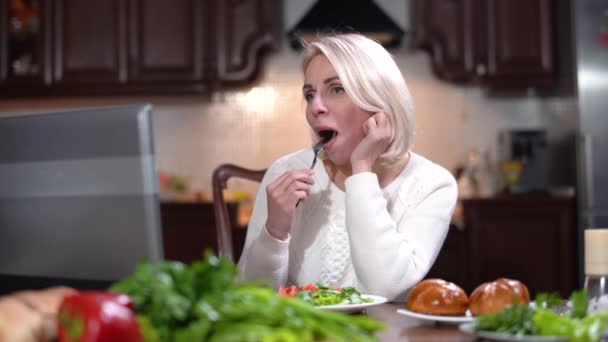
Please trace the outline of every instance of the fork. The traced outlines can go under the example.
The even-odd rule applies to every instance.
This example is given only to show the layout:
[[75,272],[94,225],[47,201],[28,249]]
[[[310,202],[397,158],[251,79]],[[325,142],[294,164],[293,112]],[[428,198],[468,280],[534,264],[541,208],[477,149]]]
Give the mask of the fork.
[[[326,141],[322,140],[313,146],[315,147],[313,147],[314,156],[310,169],[313,169],[315,166],[318,158],[317,158],[319,153],[324,149],[325,142]],[[296,203],[296,207],[298,207],[301,202],[301,200],[300,200]]]
[[317,158],[319,153],[323,150],[325,145],[325,141],[323,140],[322,140],[316,144],[313,148],[314,154],[314,156],[310,169],[313,169],[315,166],[318,158]]

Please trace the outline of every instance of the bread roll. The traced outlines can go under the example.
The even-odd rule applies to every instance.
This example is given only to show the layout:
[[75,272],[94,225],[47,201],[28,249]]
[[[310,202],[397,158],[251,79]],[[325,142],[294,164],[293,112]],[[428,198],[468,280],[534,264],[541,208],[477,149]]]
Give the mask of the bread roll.
[[75,292],[75,290],[64,287],[56,287],[38,291],[22,291],[4,297],[0,297],[0,342],[47,342],[55,341],[57,334],[56,328],[57,324],[56,317],[60,303],[64,296],[69,293]]
[[468,307],[468,298],[466,292],[456,284],[439,279],[427,279],[417,284],[408,295],[407,304],[407,309],[415,312],[432,315],[453,316],[460,316],[465,315]]
[[519,281],[505,278],[501,278],[494,281],[481,284],[471,293],[469,307],[472,314],[476,316],[480,315],[496,313],[502,311],[507,307],[515,303],[527,305],[530,301],[529,291],[525,285]]

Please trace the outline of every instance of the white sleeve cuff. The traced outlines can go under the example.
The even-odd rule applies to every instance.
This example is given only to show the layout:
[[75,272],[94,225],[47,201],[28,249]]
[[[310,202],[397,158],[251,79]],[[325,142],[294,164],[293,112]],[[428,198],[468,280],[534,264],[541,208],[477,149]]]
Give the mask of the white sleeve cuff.
[[380,189],[378,178],[376,174],[372,172],[363,172],[352,175],[345,180],[345,188],[347,191],[352,190],[368,192]]
[[289,233],[288,236],[285,240],[278,239],[271,235],[267,228],[265,224],[263,227],[263,232],[260,237],[260,241],[265,240],[267,240],[267,243],[271,243],[270,244],[274,243],[276,244],[288,246],[291,236]]

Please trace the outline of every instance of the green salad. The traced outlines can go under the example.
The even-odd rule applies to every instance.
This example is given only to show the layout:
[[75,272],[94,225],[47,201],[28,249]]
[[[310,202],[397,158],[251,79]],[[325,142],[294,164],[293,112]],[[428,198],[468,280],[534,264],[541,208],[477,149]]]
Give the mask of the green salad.
[[293,285],[287,288],[281,286],[279,289],[279,295],[289,297],[296,297],[315,306],[340,305],[347,305],[367,303],[373,302],[373,299],[363,296],[360,291],[359,291],[353,287],[346,287],[342,288],[333,286],[327,286],[311,283],[299,288]]
[[473,327],[474,331],[482,331],[502,333],[520,336],[532,335],[547,336],[558,336],[567,337],[570,342],[591,342],[600,341],[601,334],[608,329],[608,312],[603,312],[587,315],[588,296],[586,291],[576,291],[570,296],[571,309],[561,315],[550,308],[557,306],[563,303],[557,294],[539,294],[536,298],[534,305],[521,305],[515,304],[501,312],[495,314],[479,316],[476,320]]

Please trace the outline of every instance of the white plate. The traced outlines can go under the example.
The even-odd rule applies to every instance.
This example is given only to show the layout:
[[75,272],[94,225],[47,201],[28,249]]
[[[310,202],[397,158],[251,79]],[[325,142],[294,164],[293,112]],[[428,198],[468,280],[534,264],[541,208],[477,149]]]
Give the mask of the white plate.
[[418,313],[405,309],[398,309],[397,313],[416,318],[423,320],[430,321],[438,323],[451,324],[459,324],[463,323],[472,322],[474,318],[467,309],[466,316],[447,316],[431,315]]
[[567,338],[563,337],[555,336],[537,336],[533,335],[523,336],[519,336],[510,334],[493,332],[481,331],[477,332],[473,331],[473,323],[464,323],[459,326],[460,330],[473,334],[477,337],[487,339],[494,341],[510,341],[533,342],[568,342]]
[[373,295],[367,295],[363,294],[362,297],[369,298],[373,299],[373,301],[368,303],[354,304],[334,305],[318,306],[318,308],[331,311],[342,312],[357,312],[367,308],[385,303],[387,300],[385,297]]

